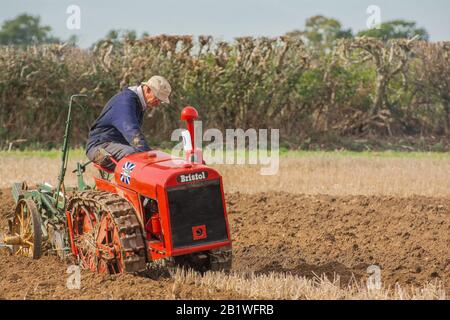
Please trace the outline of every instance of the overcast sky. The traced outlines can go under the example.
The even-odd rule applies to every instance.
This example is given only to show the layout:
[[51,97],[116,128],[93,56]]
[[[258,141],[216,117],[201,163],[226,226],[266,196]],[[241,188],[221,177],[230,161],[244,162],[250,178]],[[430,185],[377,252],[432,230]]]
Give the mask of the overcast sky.
[[[110,29],[127,29],[136,30],[139,36],[144,30],[150,34],[209,34],[229,41],[237,36],[250,35],[278,36],[294,29],[302,28],[306,19],[311,16],[320,14],[336,18],[347,28],[352,28],[355,32],[366,28],[366,23],[369,16],[366,12],[369,5],[376,5],[380,8],[382,21],[397,19],[415,20],[420,27],[425,27],[430,34],[432,41],[450,40],[450,0],[339,0],[225,0],[132,0],[128,1],[104,0],[0,0],[0,24],[6,19],[10,19],[22,13],[41,15],[43,23],[52,27],[54,35],[66,40],[71,35],[78,35],[81,47],[86,47],[105,35]],[[69,16],[66,12],[69,5],[77,5],[81,10],[80,20],[80,30],[68,30],[66,23]]]

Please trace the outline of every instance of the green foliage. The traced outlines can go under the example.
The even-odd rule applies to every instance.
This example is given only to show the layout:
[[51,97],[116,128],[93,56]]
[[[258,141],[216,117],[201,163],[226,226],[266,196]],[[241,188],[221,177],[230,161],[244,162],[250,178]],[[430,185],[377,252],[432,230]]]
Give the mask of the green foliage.
[[306,43],[309,46],[317,50],[330,49],[337,39],[350,38],[354,35],[350,29],[343,29],[341,24],[338,20],[319,15],[308,18],[306,21],[304,30],[296,30],[286,33],[287,36],[300,39]]
[[15,45],[26,45],[44,43],[56,43],[60,41],[51,35],[51,28],[48,26],[42,26],[40,20],[40,16],[34,16],[23,14],[15,18],[4,22],[0,31],[0,44]]
[[[33,145],[43,148],[58,147],[61,143],[69,95],[81,92],[89,95],[84,108],[75,107],[72,146],[84,146],[90,126],[108,100],[121,89],[137,84],[155,74],[160,74],[168,78],[172,85],[171,105],[158,107],[153,115],[144,119],[144,131],[153,145],[168,141],[173,130],[182,126],[178,114],[185,105],[192,105],[197,108],[204,123],[204,130],[211,128],[279,128],[283,147],[319,148],[329,140],[337,148],[364,150],[367,146],[352,141],[367,137],[385,139],[388,134],[400,138],[411,134],[437,138],[435,149],[448,148],[445,131],[445,87],[439,89],[438,85],[449,78],[446,63],[450,45],[419,42],[406,45],[404,41],[390,43],[369,39],[354,46],[357,40],[348,40],[350,45],[341,43],[317,56],[314,49],[291,37],[269,38],[240,38],[231,43],[215,41],[212,37],[162,36],[138,39],[105,39],[90,50],[83,50],[70,45],[37,45],[25,47],[0,46],[0,150],[18,139],[28,139],[22,146]],[[397,69],[400,60],[402,68],[386,80],[385,101],[379,114],[371,114],[379,76],[385,70]],[[367,56],[368,50],[384,59],[379,62]]]
[[[450,158],[450,153],[444,153],[439,149],[443,146],[438,144],[433,147],[438,150],[431,152],[417,152],[395,151],[382,151],[378,152],[374,151],[317,151],[291,150],[287,148],[280,148],[280,156],[292,158],[293,157],[303,158],[314,157],[326,157],[331,159],[340,158],[400,158],[423,159],[431,159],[448,161]],[[57,149],[42,150],[36,149],[26,149],[24,150],[0,151],[0,157],[29,158],[29,157],[38,158],[45,158],[56,159],[61,156],[61,151]],[[85,159],[85,149],[70,149],[69,154],[71,159]],[[173,146],[169,146],[167,149],[161,148],[165,152],[170,153]]]
[[326,90],[325,85],[323,81],[323,70],[317,69],[312,69],[305,71],[299,79],[297,85],[297,91],[303,102],[311,104],[314,103],[315,99],[319,96],[323,95],[325,90]]
[[404,38],[409,39],[418,35],[419,39],[427,41],[429,38],[428,32],[423,28],[417,27],[416,22],[407,21],[403,20],[393,20],[388,22],[382,23],[379,28],[375,28],[367,30],[361,31],[357,34],[359,37],[363,36],[376,38],[384,40],[395,39],[400,39]]
[[[107,33],[105,37],[94,43],[91,47],[93,49],[102,45],[105,43],[114,43],[116,47],[121,46],[121,44],[125,41],[133,41],[138,40],[138,36],[136,31],[132,30],[122,29],[112,29]],[[141,38],[145,38],[149,35],[147,33],[143,33]]]

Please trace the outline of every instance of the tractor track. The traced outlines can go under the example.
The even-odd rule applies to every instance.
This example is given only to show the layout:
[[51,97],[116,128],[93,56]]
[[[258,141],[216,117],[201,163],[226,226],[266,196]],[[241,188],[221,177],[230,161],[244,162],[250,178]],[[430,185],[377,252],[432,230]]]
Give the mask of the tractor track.
[[[450,290],[450,197],[437,198],[418,196],[403,198],[388,196],[347,196],[301,195],[285,193],[258,193],[254,194],[230,193],[225,196],[233,240],[233,271],[240,272],[252,271],[256,273],[285,272],[308,277],[324,274],[331,278],[335,275],[340,275],[342,285],[346,285],[353,277],[363,282],[367,277],[366,268],[371,265],[380,265],[383,284],[392,287],[396,282],[404,287],[424,285],[437,280],[443,283],[448,294]],[[65,288],[67,266],[54,257],[47,257],[34,261],[25,258],[0,255],[0,298],[23,298],[28,290],[26,298],[37,299],[67,298],[94,299],[122,298],[161,299],[184,298],[188,299],[243,298],[234,292],[205,290],[186,284],[174,291],[174,281],[167,276],[153,275],[146,278],[129,274],[119,276],[99,275],[83,271],[83,289],[75,293]],[[5,227],[5,216],[13,207],[9,189],[1,189],[0,194],[0,226]]]
[[[75,193],[70,198],[67,208],[71,211],[78,206],[84,206],[89,208],[94,207],[101,212],[109,212],[113,218],[119,232],[121,244],[123,248],[124,263],[126,272],[133,272],[142,271],[146,267],[145,246],[140,224],[131,206],[127,201],[115,194],[102,191],[85,191]],[[98,222],[100,217],[96,217]]]

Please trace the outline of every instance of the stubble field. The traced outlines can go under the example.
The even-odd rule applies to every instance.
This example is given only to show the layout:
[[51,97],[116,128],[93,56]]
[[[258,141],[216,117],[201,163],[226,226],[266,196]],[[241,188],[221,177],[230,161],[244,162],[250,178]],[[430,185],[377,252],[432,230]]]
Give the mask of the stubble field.
[[[312,153],[299,156],[294,154],[281,157],[279,174],[272,176],[260,176],[258,166],[215,166],[223,175],[233,243],[234,258],[232,272],[201,275],[180,271],[172,277],[163,270],[151,269],[146,276],[102,276],[83,271],[81,291],[66,289],[67,265],[50,256],[37,261],[31,261],[25,258],[0,255],[0,298],[33,299],[74,299],[111,298],[164,299],[191,298],[195,299],[264,298],[284,299],[423,298],[445,298],[450,291],[450,157],[446,155],[425,154],[413,156],[395,155],[344,155],[333,153]],[[32,183],[47,181],[55,184],[59,163],[59,159],[32,155],[13,155],[0,156],[0,206],[1,226],[5,226],[4,216],[13,208],[9,187],[12,182],[25,180]],[[367,290],[366,283],[368,277],[367,268],[374,265],[381,269],[382,290]],[[76,178],[71,174],[67,180],[68,184],[75,184]],[[73,168],[76,160],[78,156],[70,161],[69,168]]]

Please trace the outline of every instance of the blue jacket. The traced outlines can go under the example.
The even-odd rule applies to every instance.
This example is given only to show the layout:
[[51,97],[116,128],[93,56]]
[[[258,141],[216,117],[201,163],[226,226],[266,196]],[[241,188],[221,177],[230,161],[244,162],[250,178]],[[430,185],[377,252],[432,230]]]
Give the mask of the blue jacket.
[[129,145],[135,148],[136,152],[141,152],[150,150],[150,149],[141,131],[144,112],[137,94],[129,89],[124,89],[123,91],[115,95],[106,105],[103,109],[100,115],[92,126],[89,135],[86,148],[88,153],[91,148],[103,143],[108,142],[112,142]]

